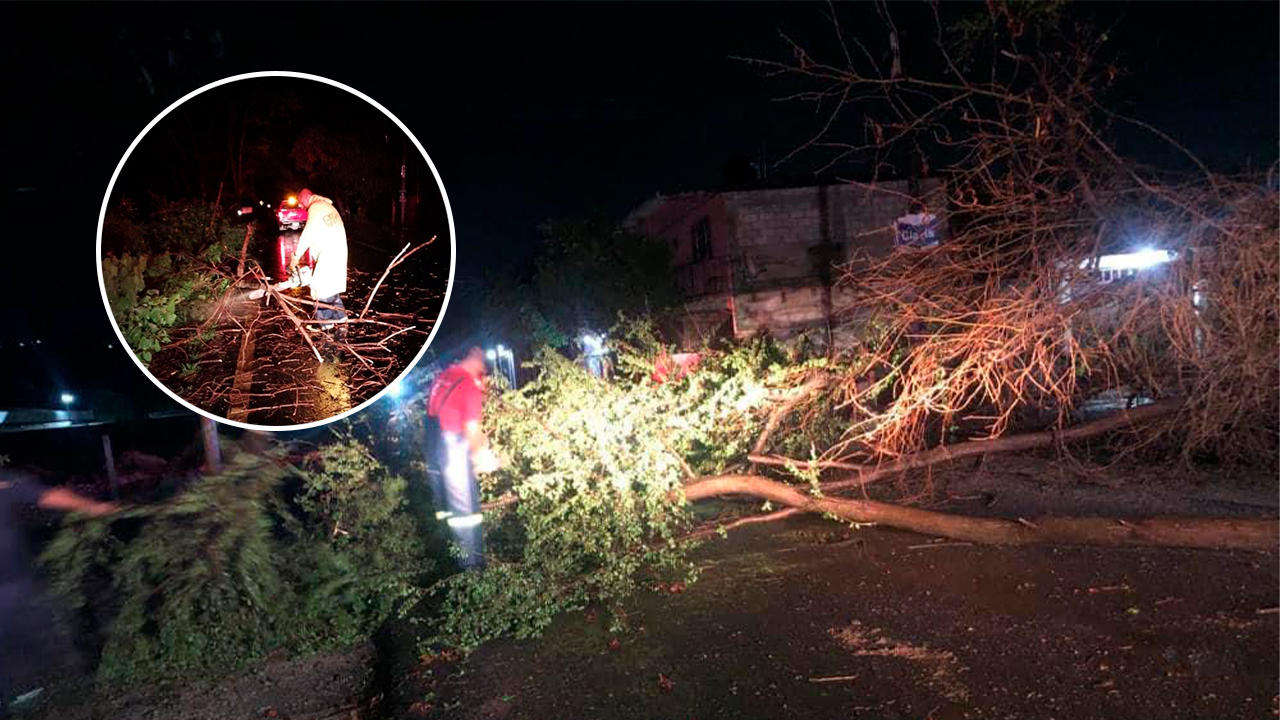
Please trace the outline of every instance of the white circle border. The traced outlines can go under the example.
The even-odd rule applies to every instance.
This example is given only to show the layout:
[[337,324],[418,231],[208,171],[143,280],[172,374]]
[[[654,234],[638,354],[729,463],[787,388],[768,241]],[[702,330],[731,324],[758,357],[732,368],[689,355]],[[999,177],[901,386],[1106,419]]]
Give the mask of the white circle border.
[[[454,285],[457,253],[454,219],[447,193],[436,167],[419,141],[403,122],[382,105],[365,94],[345,84],[317,75],[291,71],[258,71],[231,76],[212,82],[189,93],[173,103],[150,122],[131,143],[114,171],[103,200],[98,223],[95,259],[101,295],[108,318],[122,346],[144,375],[168,396],[191,411],[216,422],[247,430],[269,432],[288,432],[320,427],[343,419],[362,411],[375,403],[416,366],[434,339],[445,316]],[[269,77],[278,77],[307,80],[323,83],[342,90],[365,101],[386,115],[412,142],[427,163],[443,200],[448,223],[450,247],[449,275],[444,299],[427,339],[411,363],[379,392],[359,406],[326,419],[303,424],[283,426],[253,425],[218,416],[194,405],[176,394],[154,376],[139,359],[123,336],[107,298],[102,263],[103,230],[107,208],[119,175],[132,153],[145,136],[164,118],[187,101],[209,90],[238,81]]]

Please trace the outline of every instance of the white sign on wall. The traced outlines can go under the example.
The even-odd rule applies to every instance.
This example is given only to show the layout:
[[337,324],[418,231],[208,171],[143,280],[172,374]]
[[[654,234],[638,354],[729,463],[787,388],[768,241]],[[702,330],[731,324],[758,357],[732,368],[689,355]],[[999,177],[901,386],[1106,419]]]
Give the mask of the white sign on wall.
[[895,240],[895,249],[916,249],[932,247],[938,245],[938,219],[935,215],[928,213],[917,213],[900,217],[894,222]]

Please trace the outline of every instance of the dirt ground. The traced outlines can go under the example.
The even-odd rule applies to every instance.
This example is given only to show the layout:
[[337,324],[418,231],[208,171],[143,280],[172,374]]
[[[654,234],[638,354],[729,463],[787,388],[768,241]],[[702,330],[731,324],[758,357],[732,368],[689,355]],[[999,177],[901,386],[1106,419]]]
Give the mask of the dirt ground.
[[[811,516],[740,528],[700,549],[701,580],[679,593],[659,590],[636,599],[632,609],[636,630],[613,646],[603,620],[591,612],[563,616],[540,641],[494,643],[456,666],[428,668],[403,694],[423,704],[397,715],[435,718],[705,720],[712,718],[862,718],[882,720],[1157,718],[1276,718],[1278,623],[1276,590],[1280,578],[1274,553],[1060,547],[987,547],[941,542],[913,534],[873,527],[855,529]],[[1108,494],[1108,510],[1275,516],[1275,493],[1247,483],[1210,488],[1191,482],[1119,490],[1046,473],[1044,462],[1015,458],[999,469],[963,473],[969,484],[949,483],[945,507],[972,512],[1099,512]]]
[[262,718],[278,718],[282,720],[349,720],[359,716],[374,676],[375,652],[372,644],[367,643],[347,651],[290,660],[274,659],[257,664],[248,671],[217,682],[166,683],[119,693],[101,692],[92,700],[83,700],[84,692],[60,688],[31,710],[16,716],[33,720],[254,720]]

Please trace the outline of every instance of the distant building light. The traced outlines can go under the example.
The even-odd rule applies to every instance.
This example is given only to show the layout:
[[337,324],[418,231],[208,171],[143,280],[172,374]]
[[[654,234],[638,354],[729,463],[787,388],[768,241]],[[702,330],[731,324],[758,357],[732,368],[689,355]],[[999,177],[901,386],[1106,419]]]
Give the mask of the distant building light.
[[1172,261],[1176,257],[1174,253],[1168,251],[1145,248],[1135,252],[1122,254],[1104,255],[1098,258],[1097,268],[1102,271],[1117,270],[1142,270]]
[[42,340],[38,339],[34,342],[38,345],[42,344]]
[[60,397],[62,404],[66,405],[70,405],[74,403],[76,399],[75,395],[69,393],[63,392]]

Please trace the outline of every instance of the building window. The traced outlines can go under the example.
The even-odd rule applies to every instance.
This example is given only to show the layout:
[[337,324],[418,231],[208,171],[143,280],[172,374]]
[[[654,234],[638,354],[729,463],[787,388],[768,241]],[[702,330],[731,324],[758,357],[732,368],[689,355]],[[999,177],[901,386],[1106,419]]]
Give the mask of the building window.
[[693,252],[693,258],[694,262],[698,262],[708,259],[712,257],[711,230],[708,218],[704,217],[695,224],[692,230]]

